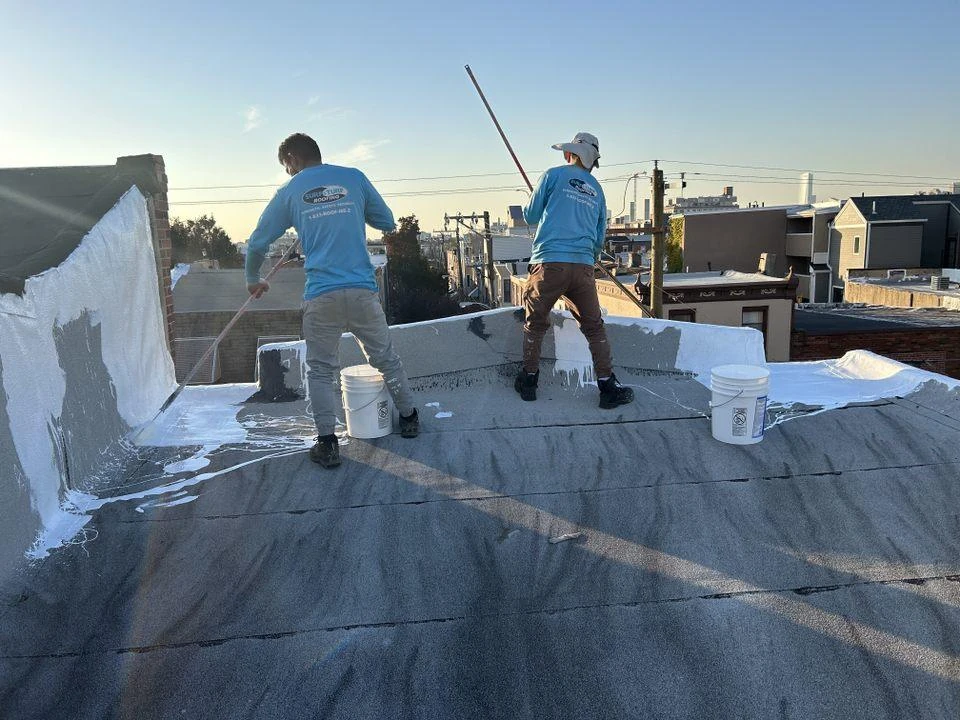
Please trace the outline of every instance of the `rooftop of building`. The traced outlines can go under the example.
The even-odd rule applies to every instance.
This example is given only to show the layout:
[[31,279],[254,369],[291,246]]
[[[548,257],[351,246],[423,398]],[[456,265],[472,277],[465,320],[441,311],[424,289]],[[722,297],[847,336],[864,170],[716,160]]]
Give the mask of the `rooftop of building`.
[[890,277],[859,277],[852,275],[847,278],[846,282],[874,285],[886,288],[901,290],[905,292],[923,292],[953,298],[960,298],[960,272],[946,268],[939,277],[944,277],[946,286],[941,289],[932,288],[931,281],[934,275],[925,273],[920,275],[912,274]]
[[[249,297],[246,287],[244,269],[224,269],[214,270],[192,269],[178,278],[173,288],[174,311],[178,313],[207,312],[236,312]],[[282,267],[270,280],[270,290],[249,306],[250,311],[299,310],[303,302],[305,272],[302,266]]]
[[943,327],[955,328],[960,327],[960,311],[942,308],[910,308],[845,303],[841,304],[799,304],[794,310],[793,329],[813,334],[829,334],[896,331],[912,328],[921,329]]
[[938,195],[910,195],[851,197],[850,201],[856,206],[864,218],[872,222],[881,221],[914,220],[920,221],[927,217],[928,209],[924,206],[930,204],[951,204],[960,210],[960,195],[952,194],[942,194]]
[[[720,271],[705,271],[685,273],[664,273],[663,278],[664,287],[697,287],[704,286],[781,284],[789,281],[788,279],[759,273],[748,273],[731,270],[724,270]],[[625,283],[628,278],[634,280],[636,276],[617,277]],[[649,270],[640,277],[649,280]]]
[[[569,315],[556,315],[545,342],[539,399],[522,403],[511,386],[521,341],[519,310],[504,310],[395,328],[394,341],[411,374],[424,427],[420,438],[342,439],[343,466],[322,471],[306,458],[313,430],[304,399],[264,403],[256,385],[191,387],[160,418],[144,428],[128,466],[78,500],[74,512],[88,517],[84,536],[4,581],[0,609],[0,692],[7,707],[30,708],[37,717],[141,716],[276,717],[313,713],[327,717],[575,717],[846,717],[935,715],[960,703],[960,553],[955,534],[959,468],[960,391],[936,376],[862,353],[831,363],[774,365],[764,439],[758,445],[727,445],[711,438],[706,373],[717,362],[763,363],[756,331],[655,321],[610,319],[608,330],[621,380],[635,387],[637,402],[610,412],[598,409],[585,344]],[[300,346],[280,345],[277,364],[287,388],[301,383]],[[341,365],[363,360],[353,343],[343,344]]]

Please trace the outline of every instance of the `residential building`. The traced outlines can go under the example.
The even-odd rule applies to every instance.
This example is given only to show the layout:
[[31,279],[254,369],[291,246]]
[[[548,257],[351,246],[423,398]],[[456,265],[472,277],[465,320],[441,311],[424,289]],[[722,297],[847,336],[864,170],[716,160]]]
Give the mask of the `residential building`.
[[811,205],[797,205],[711,210],[676,215],[670,218],[671,236],[681,244],[683,269],[689,272],[728,270],[755,272],[760,268],[765,274],[782,277],[791,272],[797,279],[797,294],[799,301],[815,298],[825,301],[829,284],[827,262],[829,224],[839,211],[839,201],[831,200]]
[[733,193],[733,186],[728,186],[723,189],[722,195],[717,196],[677,197],[672,200],[668,200],[665,205],[664,211],[666,215],[683,214],[689,214],[712,211],[723,209],[738,209],[737,197]]
[[[711,272],[665,274],[663,282],[662,319],[734,327],[751,327],[763,333],[767,361],[781,362],[790,360],[790,337],[792,325],[792,313],[798,280],[796,276],[780,278],[758,273],[743,273],[735,271],[715,271]],[[611,315],[640,316],[640,311],[610,279],[597,279],[597,285],[602,305]],[[641,302],[649,307],[650,299],[647,275],[642,275],[638,296]]]
[[458,291],[465,298],[470,298],[491,304],[509,304],[513,293],[510,284],[510,279],[516,272],[526,272],[526,267],[532,252],[533,237],[527,234],[511,235],[491,235],[494,268],[494,299],[485,298],[484,283],[486,272],[483,236],[476,233],[468,233],[461,240],[461,251],[448,250],[446,254],[446,264],[451,290]]
[[831,271],[832,301],[842,301],[849,271],[865,269],[960,268],[960,194],[930,195],[858,197],[849,198],[835,218],[830,235],[829,264]]

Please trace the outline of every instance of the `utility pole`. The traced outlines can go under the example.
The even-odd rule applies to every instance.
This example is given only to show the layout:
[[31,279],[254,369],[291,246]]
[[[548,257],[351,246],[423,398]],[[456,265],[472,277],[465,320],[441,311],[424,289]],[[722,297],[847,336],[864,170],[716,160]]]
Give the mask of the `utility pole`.
[[452,221],[456,223],[459,244],[459,225],[476,234],[476,227],[466,222],[474,223],[484,220],[484,227],[482,252],[484,257],[481,266],[481,284],[485,284],[485,299],[491,307],[495,305],[495,295],[493,291],[493,264],[492,237],[490,229],[489,212],[485,210],[483,214],[472,213],[468,215],[459,214],[453,215],[445,215],[445,222]]
[[652,211],[653,239],[651,261],[650,296],[650,303],[652,315],[656,318],[662,318],[663,267],[665,258],[665,231],[663,225],[664,191],[663,171],[658,166],[658,161],[654,160],[655,165],[651,179],[652,185],[653,207]]
[[496,296],[494,282],[494,265],[492,241],[492,237],[490,227],[490,216],[488,211],[483,211],[484,231],[484,250],[487,279],[487,303],[491,308],[496,305]]
[[464,259],[464,255],[460,237],[460,229],[459,225],[455,225],[456,237],[456,246],[459,282],[459,291],[461,296],[465,298],[465,280]]

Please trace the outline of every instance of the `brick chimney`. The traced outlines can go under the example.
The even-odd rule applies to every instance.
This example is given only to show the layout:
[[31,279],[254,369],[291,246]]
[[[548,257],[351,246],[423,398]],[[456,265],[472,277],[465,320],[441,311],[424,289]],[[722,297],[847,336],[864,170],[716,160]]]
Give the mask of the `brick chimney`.
[[137,186],[147,199],[157,270],[158,285],[167,338],[167,346],[172,356],[174,345],[173,321],[174,311],[171,283],[171,254],[172,250],[168,209],[168,181],[162,156],[147,154],[117,158],[116,166],[119,172],[133,176]]

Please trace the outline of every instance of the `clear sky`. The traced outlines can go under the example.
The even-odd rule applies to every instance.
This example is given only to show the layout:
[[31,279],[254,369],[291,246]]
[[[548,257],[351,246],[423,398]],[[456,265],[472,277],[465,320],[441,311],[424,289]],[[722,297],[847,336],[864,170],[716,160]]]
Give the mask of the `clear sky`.
[[[914,192],[960,181],[960,2],[953,0],[787,3],[747,0],[724,2],[475,2],[255,2],[209,3],[177,0],[148,4],[99,0],[92,3],[0,0],[0,166],[109,164],[122,154],[158,153],[167,161],[173,217],[213,214],[235,241],[245,240],[272,191],[270,187],[225,188],[221,186],[277,184],[285,179],[275,157],[279,140],[301,130],[316,137],[327,161],[358,166],[376,183],[397,216],[415,213],[426,230],[441,228],[444,212],[489,210],[494,218],[506,216],[506,205],[523,202],[522,181],[463,69],[470,64],[530,176],[563,160],[550,146],[586,129],[600,137],[601,171],[611,210],[620,210],[628,174],[649,170],[657,157],[668,175],[687,172],[687,196],[716,193],[732,184],[742,204],[796,202],[801,169],[814,171],[818,197]],[[650,193],[646,179],[639,181],[640,199]]]

